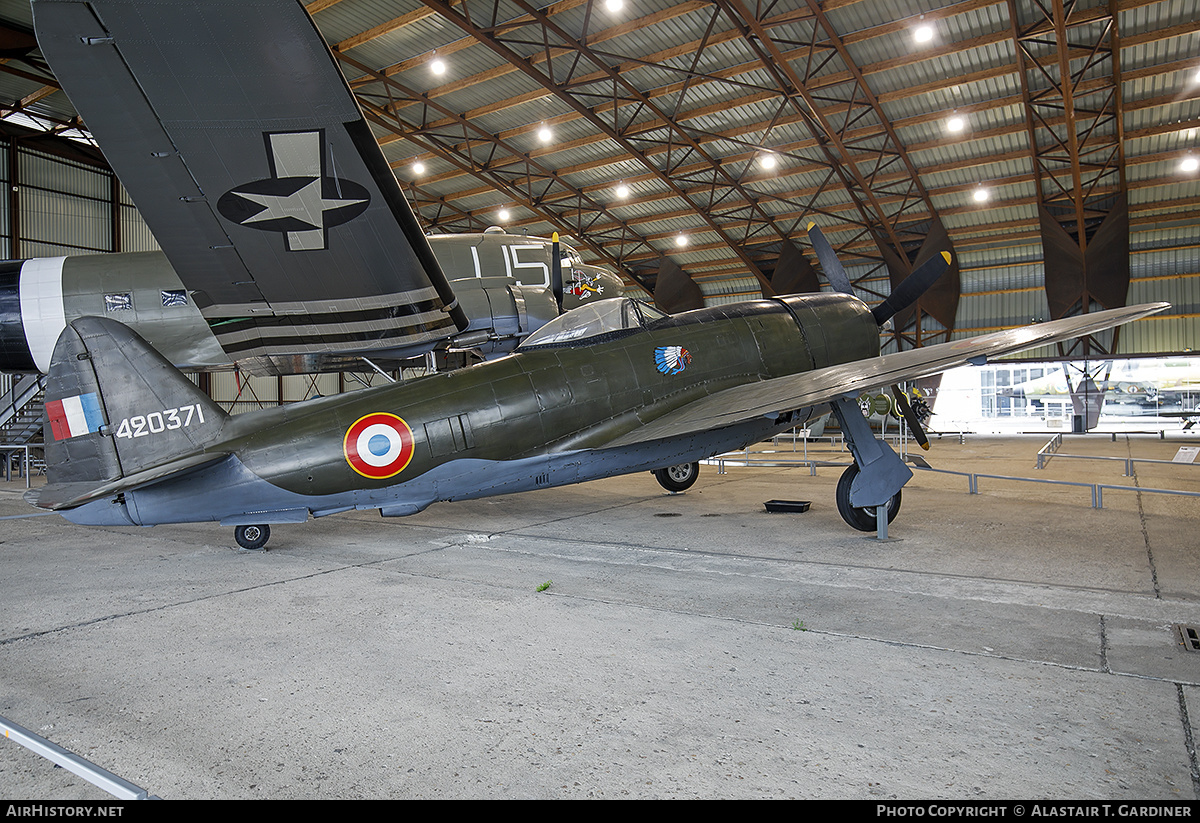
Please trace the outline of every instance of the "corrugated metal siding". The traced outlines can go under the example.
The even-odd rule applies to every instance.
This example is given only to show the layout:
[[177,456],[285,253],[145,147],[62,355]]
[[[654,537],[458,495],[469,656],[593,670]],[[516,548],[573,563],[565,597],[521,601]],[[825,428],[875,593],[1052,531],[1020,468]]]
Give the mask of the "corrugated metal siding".
[[55,254],[77,254],[110,251],[112,243],[111,209],[107,202],[21,185],[19,195],[21,246],[21,256],[34,256],[32,248],[49,249],[53,251],[38,251],[36,255]]
[[[3,163],[5,191],[16,187],[20,237],[18,254],[23,257],[72,255],[112,251],[112,232],[111,175],[92,167],[26,149],[18,149],[15,181],[8,178],[11,145],[6,142],[3,147]],[[4,256],[12,257],[11,218],[7,196],[1,199],[0,213],[3,217]]]
[[121,251],[126,252],[153,251],[161,249],[144,220],[134,207],[122,205],[121,210]]

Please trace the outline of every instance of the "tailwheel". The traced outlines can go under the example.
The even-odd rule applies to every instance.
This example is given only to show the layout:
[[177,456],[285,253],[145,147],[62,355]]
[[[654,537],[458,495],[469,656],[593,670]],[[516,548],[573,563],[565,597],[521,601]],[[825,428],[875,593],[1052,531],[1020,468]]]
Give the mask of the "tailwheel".
[[234,534],[236,542],[245,550],[258,550],[264,547],[270,537],[270,529],[268,525],[248,525],[236,527]]
[[[860,531],[876,531],[878,525],[875,507],[853,507],[850,502],[850,491],[852,483],[859,473],[858,464],[852,464],[843,473],[838,481],[835,494],[838,511],[848,525]],[[892,523],[901,505],[901,491],[897,491],[887,504],[887,522]]]
[[697,480],[700,468],[698,462],[692,462],[664,468],[653,471],[654,476],[662,487],[671,492],[681,492],[691,487]]

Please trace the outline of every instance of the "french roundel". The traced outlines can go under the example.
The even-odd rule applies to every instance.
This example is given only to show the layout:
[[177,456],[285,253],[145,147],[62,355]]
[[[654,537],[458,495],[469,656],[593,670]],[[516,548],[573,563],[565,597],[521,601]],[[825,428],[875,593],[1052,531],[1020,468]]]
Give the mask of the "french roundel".
[[392,414],[378,412],[363,416],[350,426],[344,438],[344,455],[351,468],[362,476],[373,479],[384,479],[399,474],[409,463],[413,455],[413,437],[411,429],[404,420]]

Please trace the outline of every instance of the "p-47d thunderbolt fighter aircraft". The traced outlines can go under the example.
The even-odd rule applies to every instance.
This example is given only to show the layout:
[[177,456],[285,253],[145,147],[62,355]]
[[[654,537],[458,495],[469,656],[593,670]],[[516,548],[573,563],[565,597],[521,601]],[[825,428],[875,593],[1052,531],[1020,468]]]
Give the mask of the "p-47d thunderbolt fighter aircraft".
[[58,340],[48,378],[46,413],[48,485],[29,493],[30,501],[81,524],[120,525],[215,521],[236,527],[235,537],[246,548],[261,548],[273,523],[295,522],[354,509],[379,509],[385,517],[416,513],[430,504],[543,488],[686,463],[745,445],[806,420],[815,407],[833,406],[855,460],[837,485],[839,509],[849,524],[865,531],[875,526],[879,506],[894,518],[901,489],[912,473],[889,447],[872,435],[854,400],[860,391],[1107,328],[1161,310],[1164,304],[1118,309],[881,357],[877,319],[863,302],[848,294],[779,297],[668,316],[630,298],[608,299],[565,313],[525,340],[513,355],[441,375],[229,417],[132,331],[108,318],[76,319]]
[[[839,510],[850,525],[866,530],[893,517],[910,471],[890,448],[872,435],[853,400],[861,391],[1110,327],[1162,309],[1164,304],[1109,311],[881,357],[878,326],[912,301],[936,271],[936,258],[873,310],[835,282],[838,293],[778,298],[666,315],[628,298],[597,301],[551,320],[508,357],[413,381],[229,418],[141,337],[110,318],[83,317],[68,324],[53,349],[46,393],[48,484],[30,494],[31,501],[79,523],[117,525],[212,521],[234,526],[241,545],[261,548],[272,525],[355,509],[378,509],[386,516],[414,514],[434,502],[502,494],[684,464],[758,440],[832,406],[856,460],[837,486]],[[151,226],[185,282],[205,297],[204,316],[241,318],[216,327],[222,346],[265,352],[354,352],[368,340],[405,350],[462,332],[454,295],[406,207],[384,183],[390,174],[311,20],[292,0],[229,0],[182,4],[127,0],[34,0],[35,22],[43,50],[113,163],[138,173],[135,200],[159,222]],[[320,297],[327,280],[345,277],[363,296],[325,301]],[[229,88],[213,91],[213,75],[228,66]],[[249,159],[265,152],[272,162],[268,177]]]

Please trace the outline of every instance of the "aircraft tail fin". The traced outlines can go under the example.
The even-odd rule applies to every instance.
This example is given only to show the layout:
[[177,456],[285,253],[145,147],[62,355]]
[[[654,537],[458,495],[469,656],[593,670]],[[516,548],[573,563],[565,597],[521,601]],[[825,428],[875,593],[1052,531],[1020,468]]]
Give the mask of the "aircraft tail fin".
[[161,475],[163,467],[192,465],[207,461],[203,449],[218,438],[228,415],[141,337],[123,324],[101,317],[86,317],[75,320],[59,335],[47,378],[44,419],[49,488],[70,486],[74,490],[120,486],[120,480],[138,476]]

